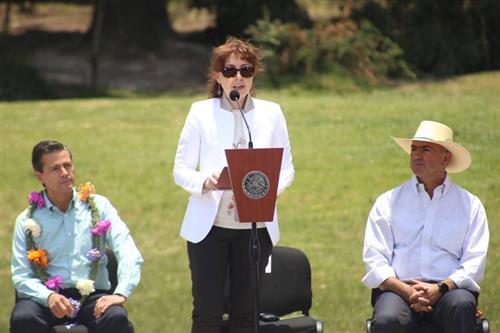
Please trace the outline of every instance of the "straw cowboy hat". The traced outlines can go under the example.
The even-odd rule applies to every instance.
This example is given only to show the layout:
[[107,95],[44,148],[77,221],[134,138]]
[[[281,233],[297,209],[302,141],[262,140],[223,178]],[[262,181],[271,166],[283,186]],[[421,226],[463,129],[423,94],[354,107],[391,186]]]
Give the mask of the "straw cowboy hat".
[[440,145],[452,153],[452,156],[447,166],[446,171],[450,173],[458,173],[468,168],[471,163],[471,156],[467,149],[455,142],[453,142],[453,130],[444,124],[432,121],[424,120],[420,124],[413,138],[400,138],[392,137],[397,144],[407,153],[410,154],[411,150],[411,145],[413,141],[420,141],[429,142]]

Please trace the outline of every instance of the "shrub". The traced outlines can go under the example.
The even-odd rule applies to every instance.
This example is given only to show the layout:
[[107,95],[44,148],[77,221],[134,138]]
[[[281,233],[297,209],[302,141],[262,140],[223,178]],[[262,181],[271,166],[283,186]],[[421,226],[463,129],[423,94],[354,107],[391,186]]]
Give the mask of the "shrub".
[[406,54],[406,60],[420,73],[430,73],[434,75],[443,76],[461,74],[474,71],[500,69],[500,40],[498,36],[500,32],[500,0],[457,1],[413,0],[404,1],[390,0],[385,1],[369,0],[357,11],[351,17],[356,20],[368,19],[385,35],[389,36],[399,44]]
[[246,30],[253,40],[264,49],[268,68],[267,72],[272,82],[278,83],[281,75],[288,74],[307,75],[327,71],[331,68],[343,68],[353,75],[360,76],[371,82],[378,82],[383,81],[387,78],[415,78],[415,75],[404,59],[402,50],[397,44],[378,30],[373,24],[365,20],[358,24],[354,20],[345,19],[335,22],[317,23],[310,29],[304,29],[293,23],[283,23],[279,21],[271,21],[266,18],[257,22]]

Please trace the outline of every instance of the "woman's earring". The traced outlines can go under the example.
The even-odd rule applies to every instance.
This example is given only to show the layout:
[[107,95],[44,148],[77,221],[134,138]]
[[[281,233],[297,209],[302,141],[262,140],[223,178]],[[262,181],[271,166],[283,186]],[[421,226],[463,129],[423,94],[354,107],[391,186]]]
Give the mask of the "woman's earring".
[[219,82],[218,87],[217,94],[220,96],[222,94],[221,87],[220,83]]

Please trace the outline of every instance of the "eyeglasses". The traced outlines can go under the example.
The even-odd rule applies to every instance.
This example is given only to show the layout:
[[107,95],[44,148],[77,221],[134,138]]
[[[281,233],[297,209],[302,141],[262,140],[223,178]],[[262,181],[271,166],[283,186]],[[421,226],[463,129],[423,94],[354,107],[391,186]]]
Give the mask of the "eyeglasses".
[[236,76],[238,71],[240,72],[241,76],[245,78],[249,78],[253,76],[255,71],[254,67],[250,65],[244,65],[239,68],[235,66],[231,65],[227,66],[224,66],[221,71],[224,77],[229,78],[234,77]]

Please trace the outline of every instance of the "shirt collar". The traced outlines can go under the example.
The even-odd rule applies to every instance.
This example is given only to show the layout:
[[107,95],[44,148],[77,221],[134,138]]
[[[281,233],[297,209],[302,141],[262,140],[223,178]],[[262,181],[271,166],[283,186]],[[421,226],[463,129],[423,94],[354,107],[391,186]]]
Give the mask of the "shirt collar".
[[[439,196],[443,196],[447,193],[449,188],[450,188],[451,182],[451,181],[448,176],[448,173],[446,173],[445,178],[442,184],[437,187],[433,192]],[[418,179],[414,174],[412,177],[412,181],[417,192],[418,193],[421,191],[425,191],[424,185],[418,181]]]
[[442,185],[442,196],[444,196],[449,190],[451,186],[451,181],[448,176],[448,173],[446,173],[445,179]]
[[[228,99],[225,95],[222,95],[220,99],[220,107],[225,110],[230,112],[234,111]],[[254,105],[253,98],[249,95],[247,95],[246,101],[241,110],[245,113],[250,111],[254,109]]]
[[425,190],[423,184],[419,182],[418,177],[417,179],[416,175],[413,175],[412,178],[412,182],[414,186],[413,187],[418,195],[422,190]]
[[[50,210],[52,212],[55,210],[53,209],[58,209],[50,200],[49,198],[46,190],[43,191],[44,199],[46,204],[46,208]],[[78,202],[78,194],[75,188],[73,188],[73,195],[71,200],[69,204],[68,210],[74,207],[76,202]]]

